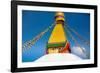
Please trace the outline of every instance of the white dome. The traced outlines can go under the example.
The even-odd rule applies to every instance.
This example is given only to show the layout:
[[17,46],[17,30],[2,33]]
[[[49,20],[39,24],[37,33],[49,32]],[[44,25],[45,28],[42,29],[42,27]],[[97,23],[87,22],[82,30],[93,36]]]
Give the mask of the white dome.
[[69,53],[58,53],[54,54],[48,54],[41,57],[34,62],[55,62],[58,61],[56,62],[62,61],[60,62],[66,61],[70,61],[83,60],[81,58],[73,54]]

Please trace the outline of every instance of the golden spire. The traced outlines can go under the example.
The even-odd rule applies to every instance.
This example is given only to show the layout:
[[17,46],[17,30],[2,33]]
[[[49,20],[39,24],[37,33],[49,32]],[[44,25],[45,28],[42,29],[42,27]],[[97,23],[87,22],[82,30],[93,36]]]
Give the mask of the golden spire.
[[64,13],[62,12],[57,12],[55,15],[56,24],[53,30],[52,31],[52,32],[48,41],[48,44],[61,44],[66,43],[67,39],[65,33],[63,26],[64,22]]

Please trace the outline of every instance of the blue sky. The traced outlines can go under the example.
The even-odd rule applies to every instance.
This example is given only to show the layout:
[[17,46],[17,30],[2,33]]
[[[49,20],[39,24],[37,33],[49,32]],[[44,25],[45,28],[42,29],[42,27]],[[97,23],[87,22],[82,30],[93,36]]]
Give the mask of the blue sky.
[[[47,28],[53,23],[54,23],[55,19],[54,20],[55,12],[41,11],[35,11],[23,10],[22,13],[22,43],[26,42],[26,41],[30,40],[36,36],[41,32]],[[90,40],[90,15],[87,13],[75,13],[65,12],[64,15],[65,13],[65,18],[66,24],[70,26],[70,27],[74,29],[82,36],[87,40]],[[32,62],[36,60],[42,56],[46,54],[45,53],[46,45],[53,29],[53,26],[47,33],[42,36],[44,37],[42,37],[29,49],[22,53],[22,61],[25,62]],[[67,30],[66,32],[65,30],[67,38],[70,43],[71,47],[72,53],[75,54],[79,56],[84,59],[86,58],[90,58],[88,57],[83,57],[82,55],[78,55],[79,54],[75,53],[73,48],[72,47],[76,46],[72,39],[70,37],[68,33],[67,34]],[[82,43],[74,33],[71,34],[74,36],[81,46],[85,48],[87,53],[89,54],[90,50],[90,48]]]

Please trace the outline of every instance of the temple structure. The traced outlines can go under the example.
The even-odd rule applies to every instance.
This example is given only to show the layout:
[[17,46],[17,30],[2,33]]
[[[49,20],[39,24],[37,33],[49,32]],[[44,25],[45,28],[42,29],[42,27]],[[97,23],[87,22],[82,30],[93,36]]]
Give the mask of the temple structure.
[[69,53],[70,51],[70,45],[67,39],[67,37],[64,29],[64,25],[65,21],[64,14],[63,12],[57,12],[55,15],[55,24],[54,29],[53,29],[47,44],[46,52],[47,54],[56,53]]

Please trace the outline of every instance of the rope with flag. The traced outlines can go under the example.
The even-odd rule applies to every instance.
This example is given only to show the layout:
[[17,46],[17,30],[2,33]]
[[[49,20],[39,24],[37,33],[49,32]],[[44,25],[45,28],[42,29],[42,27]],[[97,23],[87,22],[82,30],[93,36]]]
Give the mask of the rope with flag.
[[68,28],[64,27],[67,32],[76,45],[77,46],[78,46],[82,53],[87,57],[88,57],[87,53],[86,53],[85,49],[83,49],[76,39],[75,39]]
[[47,31],[48,33],[48,30],[52,28],[54,25],[53,23],[52,25],[51,25],[42,32],[35,37],[33,39],[26,42],[22,45],[22,47],[23,49],[28,48],[29,49],[33,44],[34,46],[34,43],[38,41]]
[[84,48],[83,50],[80,45],[77,41],[73,36],[70,31],[71,30],[69,30],[64,27],[67,32],[76,45],[77,46],[81,48],[82,52],[84,52]]
[[70,30],[70,31],[75,33],[79,39],[85,43],[86,45],[90,46],[90,42],[88,41],[84,38],[77,32],[72,28],[67,25],[65,25],[66,28]]

